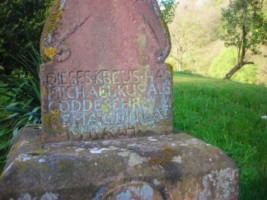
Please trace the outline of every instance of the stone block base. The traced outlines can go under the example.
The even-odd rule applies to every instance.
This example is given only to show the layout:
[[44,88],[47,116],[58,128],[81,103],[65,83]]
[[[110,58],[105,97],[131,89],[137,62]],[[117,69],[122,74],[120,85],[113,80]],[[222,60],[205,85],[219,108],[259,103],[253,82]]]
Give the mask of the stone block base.
[[106,199],[127,200],[135,199],[146,200],[185,200],[193,199],[200,200],[238,200],[238,171],[233,161],[224,154],[221,150],[185,134],[174,134],[158,136],[111,140],[55,143],[43,144],[38,141],[42,131],[28,128],[23,130],[14,143],[10,152],[7,164],[0,179],[0,199],[27,200],[39,199],[44,200],[79,200],[87,199],[98,200]]

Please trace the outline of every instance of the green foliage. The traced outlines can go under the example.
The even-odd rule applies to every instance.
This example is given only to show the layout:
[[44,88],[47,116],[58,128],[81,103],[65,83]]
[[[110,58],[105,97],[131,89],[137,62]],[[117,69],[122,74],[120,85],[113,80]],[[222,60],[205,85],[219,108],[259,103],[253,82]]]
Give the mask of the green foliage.
[[31,52],[29,56],[21,57],[15,60],[21,65],[20,69],[16,70],[10,75],[5,75],[3,73],[0,77],[0,98],[1,96],[0,106],[0,168],[2,167],[5,160],[5,156],[8,150],[13,138],[18,134],[19,130],[25,126],[32,126],[40,124],[40,101],[39,78],[39,67],[42,62],[42,60],[40,56],[36,50],[32,49],[32,54]]
[[263,0],[234,0],[230,2],[229,8],[222,10],[222,19],[221,17],[223,29],[222,38],[225,42],[225,45],[230,46],[234,46],[240,49],[243,47],[248,50],[255,54],[260,54],[259,45],[267,45],[267,19],[263,12]]
[[[231,48],[223,48],[218,56],[214,58],[209,69],[209,74],[211,77],[222,78],[223,78],[228,71],[237,63],[236,50],[235,50]],[[256,83],[257,70],[257,66],[255,65],[247,65],[241,69],[236,73],[233,75],[232,80],[233,80],[244,83]]]
[[163,0],[161,1],[160,2],[161,12],[166,23],[168,23],[168,24],[172,22],[175,16],[175,12],[176,6],[175,0]]
[[223,4],[224,2],[224,0],[216,0],[216,5],[219,6]]
[[27,57],[29,51],[31,51],[31,42],[35,48],[38,49],[41,32],[46,18],[48,9],[50,6],[51,0],[5,0],[0,2],[0,67],[6,74],[10,74],[13,69],[16,69],[17,63],[10,56],[17,57],[20,55],[26,55]]
[[236,52],[234,49],[230,48],[223,48],[217,57],[214,58],[209,69],[209,75],[212,77],[223,78],[225,75],[232,67],[237,61]]
[[180,71],[180,70],[194,72],[192,73],[206,74],[209,67],[213,58],[218,54],[223,44],[222,42],[218,41],[218,26],[220,23],[220,16],[219,14],[221,9],[219,5],[217,5],[216,1],[205,1],[187,0],[185,1],[180,1],[176,8],[174,21],[169,26],[170,33],[172,42],[172,47],[170,55],[171,58],[176,61],[174,67],[175,70]]
[[243,83],[247,83],[256,84],[257,67],[257,65],[253,64],[255,65],[250,64],[252,65],[247,65],[245,66],[236,73],[233,75],[232,80],[233,80]]
[[[219,55],[223,64],[219,65],[223,68],[218,67],[218,61],[215,67],[213,63],[212,68],[216,67],[217,72],[220,74],[220,78],[223,78],[227,72],[238,63],[238,51],[231,51],[233,55],[228,55],[234,57],[235,62],[231,61],[232,65],[230,67],[229,58],[223,59],[220,53],[224,47],[224,43],[221,39],[221,35],[226,34],[225,22],[220,21],[222,8],[227,8],[229,2],[228,0],[204,1],[187,0],[185,1],[180,1],[176,9],[174,21],[173,23],[169,24],[169,28],[172,42],[172,48],[167,62],[172,63],[175,71],[186,71],[198,74],[209,75],[209,72],[212,62],[214,63],[214,59]],[[262,85],[267,85],[267,76],[266,59],[262,56],[267,54],[267,46],[260,45],[257,47],[261,50],[262,54],[252,56],[251,51],[246,50],[245,54],[246,56],[244,60],[246,64],[250,61],[252,61],[257,65],[246,65],[239,70],[234,75],[234,77],[242,75],[242,77],[234,80],[247,80],[251,83],[255,83],[254,79],[254,75],[257,67],[256,83]],[[266,23],[267,11],[267,0],[264,1],[265,7],[262,12],[265,12],[265,21]],[[248,77],[245,77],[244,73],[248,73]],[[225,65],[229,66],[227,71]],[[240,29],[238,33],[242,33]],[[229,28],[230,32],[233,29]],[[232,16],[234,17],[234,12]]]
[[267,88],[253,85],[236,83],[236,82],[208,78],[182,73],[174,73],[174,86],[173,90],[174,106],[174,127],[180,130],[184,131],[213,145],[221,149],[234,159],[239,169],[240,175],[240,200],[261,200],[266,198],[267,194],[267,121],[260,117],[267,114]]

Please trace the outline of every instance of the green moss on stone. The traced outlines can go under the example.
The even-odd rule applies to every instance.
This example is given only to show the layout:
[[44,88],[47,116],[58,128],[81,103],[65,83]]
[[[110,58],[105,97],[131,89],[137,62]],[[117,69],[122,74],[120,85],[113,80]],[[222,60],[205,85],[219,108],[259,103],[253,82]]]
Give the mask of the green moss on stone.
[[73,166],[68,160],[61,160],[57,165],[57,169],[60,171],[68,171],[72,170]]
[[164,31],[164,33],[168,40],[171,40],[169,30],[167,24],[163,18],[162,16],[160,19],[160,24]]
[[27,154],[34,156],[41,155],[42,155],[47,152],[43,149],[39,148],[40,149],[34,149],[34,151]]

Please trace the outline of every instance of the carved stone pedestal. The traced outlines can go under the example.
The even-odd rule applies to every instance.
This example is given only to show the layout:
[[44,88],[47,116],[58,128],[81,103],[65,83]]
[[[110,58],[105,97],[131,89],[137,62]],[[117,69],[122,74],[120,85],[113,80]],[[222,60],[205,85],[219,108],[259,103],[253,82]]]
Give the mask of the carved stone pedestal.
[[238,199],[238,171],[233,161],[224,154],[221,150],[185,134],[175,134],[124,139],[75,142],[65,142],[41,144],[38,140],[41,130],[27,128],[23,130],[14,143],[9,154],[8,162],[0,179],[0,200],[11,199],[29,200],[33,199],[52,200],[70,199],[77,200],[90,199],[94,200],[109,199],[127,200],[135,199],[148,200],[161,199],[165,200],[172,199],[227,200]]

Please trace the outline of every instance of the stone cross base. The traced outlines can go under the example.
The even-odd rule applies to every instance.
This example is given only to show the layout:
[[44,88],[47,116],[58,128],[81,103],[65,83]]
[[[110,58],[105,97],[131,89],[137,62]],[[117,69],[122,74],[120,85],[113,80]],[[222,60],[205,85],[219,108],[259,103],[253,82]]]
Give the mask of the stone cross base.
[[27,128],[23,130],[14,143],[8,157],[8,161],[0,180],[0,199],[27,200],[57,200],[66,199],[81,200],[86,199],[99,200],[106,199],[129,200],[133,199],[148,200],[175,200],[185,199],[208,200],[233,200],[238,199],[238,171],[233,161],[224,154],[221,150],[185,134],[176,134],[114,140],[70,142],[43,144],[39,142],[41,135],[41,130]]

